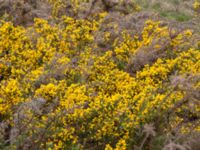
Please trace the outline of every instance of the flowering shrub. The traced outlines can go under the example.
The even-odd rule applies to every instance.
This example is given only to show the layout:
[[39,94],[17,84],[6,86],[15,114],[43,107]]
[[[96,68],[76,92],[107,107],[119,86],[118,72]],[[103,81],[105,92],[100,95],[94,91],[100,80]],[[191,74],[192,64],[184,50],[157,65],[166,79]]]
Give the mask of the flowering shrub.
[[[0,136],[0,147],[15,149],[90,149],[122,150],[131,149],[135,146],[145,145],[139,132],[144,127],[148,129],[145,125],[153,122],[156,126],[158,131],[163,134],[170,132],[174,128],[181,126],[181,132],[187,133],[192,125],[195,131],[199,131],[199,126],[187,121],[192,118],[195,123],[199,116],[199,96],[200,50],[192,45],[190,41],[193,35],[192,31],[186,30],[179,32],[174,29],[170,30],[167,26],[163,26],[158,22],[148,20],[145,25],[141,36],[137,35],[133,36],[125,32],[122,33],[123,40],[115,43],[113,43],[114,49],[102,51],[98,51],[98,44],[94,42],[100,29],[104,14],[99,14],[96,20],[91,21],[82,19],[74,19],[70,17],[65,17],[61,18],[59,23],[50,24],[47,20],[36,19],[33,27],[26,28],[21,26],[15,26],[9,22],[0,22],[0,122],[2,125],[0,132],[5,136]],[[49,1],[52,3],[57,2],[53,5],[57,9],[59,1]],[[147,56],[146,62],[141,62],[141,57]],[[107,33],[104,38],[110,38]],[[147,136],[155,135],[153,132]],[[188,116],[183,114],[187,112]]]
[[196,12],[199,13],[200,13],[200,1],[199,0],[195,0],[194,5],[193,5]]

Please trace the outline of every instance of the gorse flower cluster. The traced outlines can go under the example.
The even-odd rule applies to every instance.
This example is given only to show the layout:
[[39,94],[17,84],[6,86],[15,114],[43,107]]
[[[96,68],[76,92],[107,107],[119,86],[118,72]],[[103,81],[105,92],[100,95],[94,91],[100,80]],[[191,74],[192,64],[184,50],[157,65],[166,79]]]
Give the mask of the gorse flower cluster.
[[[141,35],[131,35],[125,31],[121,33],[122,39],[117,38],[112,45],[113,48],[103,51],[99,51],[99,45],[95,42],[97,38],[97,32],[99,32],[106,13],[101,13],[92,21],[81,19],[76,19],[69,17],[62,17],[59,22],[52,24],[45,20],[39,19],[35,19],[34,26],[26,28],[21,26],[14,26],[11,22],[0,21],[0,122],[2,125],[0,139],[0,148],[15,149],[46,149],[50,150],[69,149],[93,149],[120,150],[133,149],[134,145],[141,146],[143,133],[140,131],[145,125],[153,122],[161,134],[165,134],[180,126],[181,126],[180,133],[189,133],[191,128],[199,133],[200,127],[194,122],[198,121],[200,108],[199,105],[200,75],[200,51],[195,44],[190,42],[193,36],[192,31],[188,30],[177,31],[176,29],[172,29],[158,22],[150,20],[146,21]],[[56,10],[60,8],[60,1],[50,0]],[[102,38],[109,39],[109,32]]]
[[194,5],[193,5],[196,12],[199,13],[200,13],[200,1],[199,0],[195,0]]

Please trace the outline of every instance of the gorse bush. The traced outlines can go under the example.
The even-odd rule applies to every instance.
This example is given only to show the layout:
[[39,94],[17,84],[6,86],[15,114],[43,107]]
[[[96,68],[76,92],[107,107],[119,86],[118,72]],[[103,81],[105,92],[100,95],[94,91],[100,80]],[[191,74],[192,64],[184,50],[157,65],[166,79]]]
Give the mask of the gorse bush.
[[200,1],[196,0],[195,0],[194,4],[194,8],[199,14],[200,5]]
[[103,11],[113,12],[115,11],[119,11],[122,13],[127,14],[131,12],[139,11],[140,9],[139,5],[133,0],[90,0],[46,0],[51,4],[52,12],[52,16],[56,18],[57,17],[62,16],[63,14],[67,15],[66,14],[72,17],[79,18],[85,18],[89,16],[93,16],[93,14],[97,14]]
[[[0,149],[58,149],[99,149],[114,150],[139,149],[168,149],[193,147],[189,144],[190,139],[184,140],[184,136],[189,137],[200,131],[199,121],[200,75],[200,51],[197,36],[192,30],[172,28],[159,21],[147,20],[140,34],[132,34],[126,31],[121,32],[114,40],[110,40],[112,31],[107,31],[100,37],[111,45],[108,49],[103,50],[97,41],[99,34],[104,29],[107,12],[93,14],[93,19],[80,19],[65,16],[58,18],[53,22],[38,18],[34,20],[34,24],[30,27],[14,26],[11,22],[1,21],[0,26],[0,143]],[[56,16],[61,8],[62,1],[49,0],[55,9],[52,13]]]

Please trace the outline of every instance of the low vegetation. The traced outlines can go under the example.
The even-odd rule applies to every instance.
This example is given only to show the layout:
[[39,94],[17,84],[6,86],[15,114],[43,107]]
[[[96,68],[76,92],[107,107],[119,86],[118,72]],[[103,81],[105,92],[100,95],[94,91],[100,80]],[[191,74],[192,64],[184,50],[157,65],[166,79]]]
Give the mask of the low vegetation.
[[[0,11],[3,15],[0,22],[0,149],[7,150],[59,150],[63,149],[70,150],[150,150],[198,150],[200,146],[199,142],[200,134],[200,40],[199,28],[200,1],[189,3],[191,8],[187,12],[169,13],[161,8],[162,1],[149,3],[153,7],[145,6],[146,2],[104,0],[100,1],[80,0],[71,0],[25,1],[21,0],[11,1],[0,2]],[[177,6],[174,0],[169,3]],[[180,3],[185,1],[176,1]],[[155,10],[160,12],[159,15]]]

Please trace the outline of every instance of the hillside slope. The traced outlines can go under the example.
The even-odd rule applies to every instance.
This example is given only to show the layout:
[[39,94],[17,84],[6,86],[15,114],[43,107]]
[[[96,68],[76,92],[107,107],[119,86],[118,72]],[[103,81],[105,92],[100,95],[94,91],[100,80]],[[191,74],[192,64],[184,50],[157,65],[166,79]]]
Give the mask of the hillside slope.
[[0,149],[5,150],[116,150],[199,150],[200,126],[200,19],[200,2],[196,0],[195,5],[194,1],[172,0],[167,1],[161,0],[142,1],[122,0],[95,0],[27,0],[0,0],[0,7],[1,18],[0,23]]

